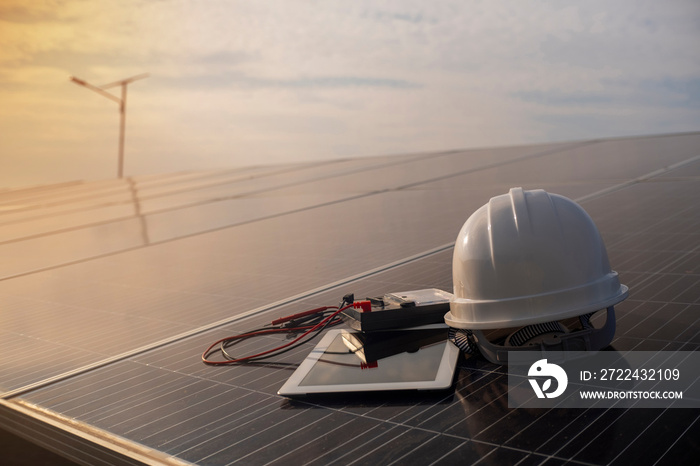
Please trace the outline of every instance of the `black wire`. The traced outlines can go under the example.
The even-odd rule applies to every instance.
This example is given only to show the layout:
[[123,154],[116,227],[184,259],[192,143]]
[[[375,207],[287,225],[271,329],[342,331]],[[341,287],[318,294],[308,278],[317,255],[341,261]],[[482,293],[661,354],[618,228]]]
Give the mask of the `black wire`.
[[271,358],[285,353],[302,345],[314,339],[324,330],[333,323],[333,325],[340,322],[339,318],[327,322],[314,333],[310,335],[296,343],[290,346],[281,349],[281,350],[247,360],[241,362],[254,361],[258,361]]
[[[253,363],[283,354],[304,344],[315,338],[330,325],[335,325],[341,322],[338,317],[327,322],[317,330],[305,338],[292,345],[274,352],[241,361],[238,363]],[[233,361],[242,358],[238,357],[234,357],[227,352],[226,349],[250,338],[262,335],[252,335],[248,336],[242,336],[235,339],[222,342],[220,346],[220,350],[223,356],[227,359]],[[314,325],[337,311],[333,310],[332,312],[319,313],[318,315],[305,316],[294,321],[296,324],[301,323],[308,325]],[[246,332],[251,334],[255,332],[285,328],[287,326],[283,325],[276,327],[266,327]],[[302,332],[303,330],[294,330],[297,328],[290,326],[288,334],[293,334]],[[308,322],[314,320],[317,322]]]
[[305,338],[294,344],[272,353],[267,354],[262,356],[250,359],[252,361],[257,361],[266,359],[280,355],[292,350],[314,339],[324,330],[332,323],[336,324],[335,320],[331,320],[318,329],[315,333],[311,334]]
[[[309,329],[296,329],[305,323],[308,326],[312,326],[321,321],[325,317],[322,315],[312,315],[300,318],[296,320],[287,322],[281,325],[275,326],[267,326],[247,331],[243,334],[239,335],[232,339],[224,341],[220,344],[220,349],[222,353],[227,359],[232,360],[239,359],[228,354],[224,349],[234,346],[247,340],[247,339],[262,336],[286,333],[288,338],[303,331]],[[288,327],[288,332],[271,332],[265,335],[255,335],[255,333],[273,330],[283,330]],[[307,321],[315,320],[311,322]]]

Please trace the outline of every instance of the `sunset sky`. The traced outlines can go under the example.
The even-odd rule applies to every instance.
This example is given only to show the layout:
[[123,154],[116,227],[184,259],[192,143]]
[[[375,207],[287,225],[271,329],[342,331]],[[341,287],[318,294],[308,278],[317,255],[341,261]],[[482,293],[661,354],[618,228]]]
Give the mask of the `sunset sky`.
[[121,1],[57,0],[0,0],[0,188],[84,179],[104,179],[117,176],[118,104],[69,81],[72,74],[98,86],[147,71],[151,77],[131,83],[128,90],[125,175],[375,155],[700,130],[700,1],[403,1],[263,1],[125,0]]

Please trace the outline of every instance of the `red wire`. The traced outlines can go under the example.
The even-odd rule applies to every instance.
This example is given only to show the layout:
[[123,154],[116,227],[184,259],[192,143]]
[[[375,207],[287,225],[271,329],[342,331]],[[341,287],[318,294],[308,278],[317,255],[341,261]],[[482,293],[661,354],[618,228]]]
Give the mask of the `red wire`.
[[[353,304],[337,309],[337,306],[327,307],[324,310],[331,308],[336,308],[337,310],[313,326],[306,326],[294,328],[286,328],[263,330],[255,332],[247,333],[221,339],[215,342],[206,349],[202,355],[202,361],[207,364],[214,365],[224,365],[237,363],[247,361],[285,348],[297,342],[314,331],[319,329],[325,325],[341,312],[351,307]],[[285,344],[269,350],[256,354],[231,360],[218,361],[210,360],[207,357],[214,347],[222,343],[239,339],[268,334],[289,332],[296,330],[308,330],[293,340]]]

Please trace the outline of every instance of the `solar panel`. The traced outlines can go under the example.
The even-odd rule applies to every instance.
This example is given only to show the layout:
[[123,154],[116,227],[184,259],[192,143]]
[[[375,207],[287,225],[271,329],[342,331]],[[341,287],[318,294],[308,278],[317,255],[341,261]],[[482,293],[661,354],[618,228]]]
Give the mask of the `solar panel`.
[[[86,443],[100,450],[88,460],[167,462],[187,461],[199,464],[260,463],[405,463],[418,460],[423,464],[579,462],[589,464],[644,462],[694,462],[698,457],[699,414],[692,410],[625,409],[549,410],[508,409],[506,369],[473,355],[460,361],[454,390],[441,394],[365,395],[292,401],[275,393],[313,346],[314,341],[261,365],[211,367],[201,364],[200,354],[212,341],[305,309],[338,302],[345,292],[367,297],[406,289],[451,288],[451,247],[463,222],[474,210],[512,186],[546,189],[578,200],[595,221],[605,240],[612,266],[630,288],[630,298],[617,307],[618,327],[612,346],[617,350],[697,350],[700,343],[700,178],[700,133],[383,157],[241,170],[145,177],[123,182],[72,184],[0,194],[0,224],[8,227],[1,238],[0,295],[0,390],[4,391],[1,414],[9,428],[77,458]],[[266,336],[235,347],[242,353],[274,347],[281,337]]]

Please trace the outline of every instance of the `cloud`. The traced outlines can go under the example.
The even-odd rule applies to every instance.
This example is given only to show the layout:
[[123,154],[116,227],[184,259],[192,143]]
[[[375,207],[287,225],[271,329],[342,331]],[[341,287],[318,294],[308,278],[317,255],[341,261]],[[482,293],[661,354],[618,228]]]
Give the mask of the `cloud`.
[[[110,155],[115,151],[115,105],[67,81],[71,73],[98,85],[148,71],[152,77],[129,88],[127,152],[136,154],[126,166],[136,170],[173,170],[207,165],[292,160],[419,151],[547,141],[566,135],[577,138],[682,130],[700,126],[700,65],[696,51],[700,46],[700,4],[694,1],[652,1],[528,2],[383,0],[306,2],[291,0],[208,0],[98,2],[90,0],[3,1],[0,5],[0,122],[11,128],[0,140],[0,152],[38,160],[46,156],[107,159],[105,173],[113,173]],[[5,181],[12,169],[4,169]]]
[[513,96],[527,102],[534,102],[552,106],[570,106],[574,105],[579,106],[583,105],[587,106],[605,104],[612,102],[613,96],[600,93],[570,92],[563,92],[525,91],[519,91],[511,94]]
[[287,89],[333,89],[366,88],[405,89],[420,89],[422,84],[402,79],[392,79],[367,76],[337,76],[291,77],[286,79],[258,77],[235,73],[193,75],[178,77],[170,77],[162,79],[163,84],[171,87],[192,89],[196,88],[205,89],[241,88],[246,89],[278,88]]

